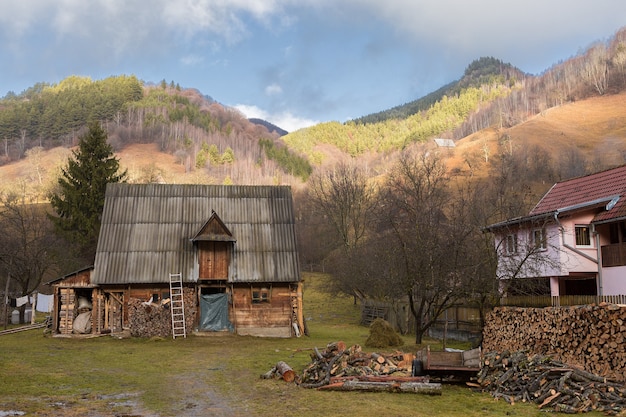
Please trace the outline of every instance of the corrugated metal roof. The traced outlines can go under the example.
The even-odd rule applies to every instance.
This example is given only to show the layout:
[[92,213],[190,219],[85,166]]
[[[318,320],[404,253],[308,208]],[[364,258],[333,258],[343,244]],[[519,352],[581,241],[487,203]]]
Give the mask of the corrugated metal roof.
[[589,175],[572,179],[557,183],[548,191],[530,213],[531,216],[583,205],[587,203],[598,202],[605,200],[607,204],[614,196],[620,196],[621,203],[616,204],[611,210],[602,213],[603,219],[613,218],[621,207],[622,208],[626,190],[626,165],[612,169]]
[[291,282],[300,280],[298,257],[296,245],[294,212],[290,187],[283,186],[224,186],[202,185],[130,184],[108,184],[106,193],[102,222],[94,266],[92,282],[98,284],[153,283],[168,282],[169,273],[182,272],[185,281],[195,281],[197,277],[197,267],[192,239],[211,216],[214,210],[234,237],[234,252],[229,277],[229,282]]

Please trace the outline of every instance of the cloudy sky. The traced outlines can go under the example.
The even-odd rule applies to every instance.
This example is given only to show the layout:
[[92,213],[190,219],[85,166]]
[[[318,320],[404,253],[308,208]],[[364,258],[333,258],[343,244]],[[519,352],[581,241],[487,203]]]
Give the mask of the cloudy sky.
[[19,93],[38,82],[56,83],[70,75],[88,76],[95,80],[113,75],[132,74],[147,82],[172,81],[184,87],[195,88],[224,104],[238,108],[249,117],[261,117],[290,131],[315,123],[334,120],[342,122],[414,100],[460,77],[469,63],[482,56],[493,56],[532,74],[540,73],[556,63],[577,54],[597,41],[605,41],[626,24],[626,1],[616,0],[309,0],[11,0],[0,2],[0,97],[11,91]]

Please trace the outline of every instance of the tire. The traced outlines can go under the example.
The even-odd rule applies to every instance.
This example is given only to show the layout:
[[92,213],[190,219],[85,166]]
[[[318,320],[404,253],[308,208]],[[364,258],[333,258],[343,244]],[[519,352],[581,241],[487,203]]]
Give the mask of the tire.
[[423,369],[423,365],[422,361],[418,359],[414,359],[412,363],[412,376],[423,376],[424,374]]

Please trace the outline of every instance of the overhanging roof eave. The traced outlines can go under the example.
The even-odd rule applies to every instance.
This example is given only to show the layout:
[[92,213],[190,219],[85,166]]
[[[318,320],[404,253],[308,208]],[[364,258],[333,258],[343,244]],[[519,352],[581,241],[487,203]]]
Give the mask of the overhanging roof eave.
[[524,223],[533,222],[537,220],[553,218],[558,211],[552,211],[531,216],[527,216],[519,217],[501,222],[490,225],[483,228],[483,231],[494,232],[492,231],[496,230]]

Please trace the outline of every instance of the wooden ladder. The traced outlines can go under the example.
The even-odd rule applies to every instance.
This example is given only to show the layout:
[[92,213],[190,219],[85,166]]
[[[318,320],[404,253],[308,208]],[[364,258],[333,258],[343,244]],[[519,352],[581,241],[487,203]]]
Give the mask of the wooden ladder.
[[172,326],[172,335],[174,339],[181,336],[186,338],[186,329],[184,308],[182,274],[180,273],[169,274],[170,295],[171,305],[170,303]]

